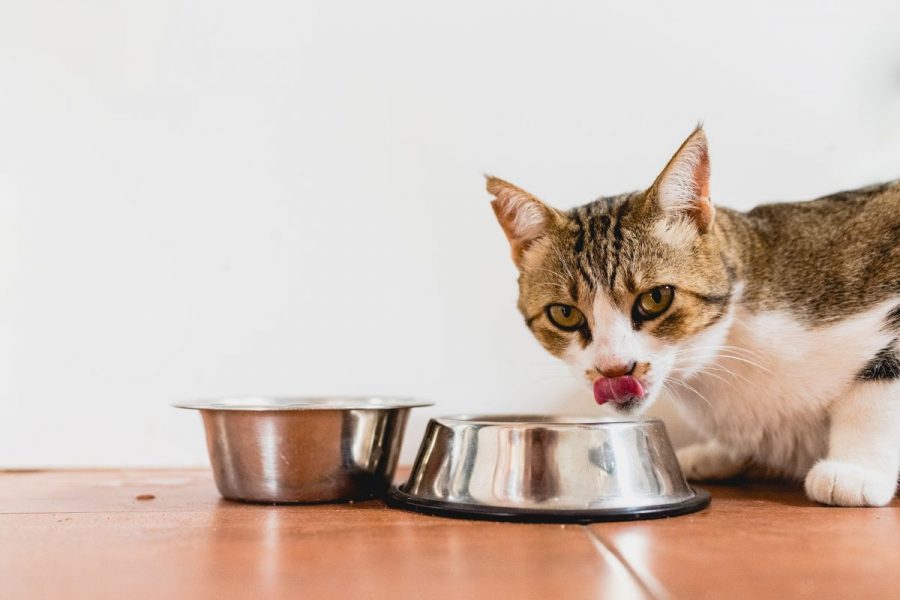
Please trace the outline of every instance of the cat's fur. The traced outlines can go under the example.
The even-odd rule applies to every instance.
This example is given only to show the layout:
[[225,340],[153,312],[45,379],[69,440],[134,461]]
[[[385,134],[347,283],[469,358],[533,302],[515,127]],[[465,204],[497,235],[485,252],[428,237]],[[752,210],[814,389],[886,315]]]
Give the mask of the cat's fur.
[[[690,423],[708,436],[708,441],[678,451],[686,475],[695,479],[725,478],[750,470],[804,479],[808,495],[817,502],[840,505],[885,505],[894,496],[900,464],[900,181],[837,194],[811,201],[760,206],[746,213],[713,207],[708,195],[709,161],[705,135],[700,127],[692,133],[648,190],[601,199],[567,211],[555,210],[514,185],[490,176],[487,185],[495,212],[507,236],[519,271],[519,307],[529,328],[548,351],[571,364],[588,385],[616,365],[629,365],[647,392],[643,399],[616,408],[637,415],[661,395],[671,395]],[[637,295],[659,284],[675,286],[675,298],[670,308],[658,318],[638,323],[631,312]],[[585,315],[586,325],[577,331],[562,331],[550,322],[544,308],[557,303],[575,306]]]

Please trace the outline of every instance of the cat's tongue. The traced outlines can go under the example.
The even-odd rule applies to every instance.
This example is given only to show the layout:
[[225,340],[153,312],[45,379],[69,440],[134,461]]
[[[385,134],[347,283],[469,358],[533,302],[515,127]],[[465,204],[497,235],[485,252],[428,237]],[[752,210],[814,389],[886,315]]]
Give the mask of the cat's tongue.
[[644,395],[644,390],[640,382],[632,376],[622,376],[613,378],[606,378],[602,377],[596,380],[593,387],[595,400],[600,406],[610,401],[620,404],[633,400],[642,398]]

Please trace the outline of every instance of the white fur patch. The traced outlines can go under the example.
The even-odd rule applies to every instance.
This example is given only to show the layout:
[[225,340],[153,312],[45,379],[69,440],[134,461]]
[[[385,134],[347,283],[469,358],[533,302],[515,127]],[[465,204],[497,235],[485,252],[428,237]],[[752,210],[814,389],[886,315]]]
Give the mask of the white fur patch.
[[569,348],[565,359],[573,366],[577,377],[582,378],[585,372],[591,369],[603,370],[617,365],[648,362],[653,366],[651,372],[644,377],[642,383],[648,398],[653,398],[658,395],[664,383],[662,375],[670,369],[674,360],[674,351],[658,339],[645,332],[634,330],[630,315],[614,303],[604,291],[598,290],[595,295],[593,309],[592,342],[584,350],[573,343]]
[[660,241],[680,250],[690,249],[698,236],[698,231],[696,225],[689,219],[682,215],[678,215],[670,218],[658,220],[654,226],[654,234]]
[[[785,313],[767,312],[753,315],[739,309],[721,342],[710,340],[710,344],[693,343],[680,351],[680,362],[674,372],[680,382],[672,386],[686,417],[703,431],[775,473],[801,479],[816,460],[823,458],[827,452],[830,412],[833,403],[856,386],[855,376],[870,359],[893,339],[882,328],[887,311],[897,303],[895,299],[830,326],[810,328]],[[702,355],[710,352],[716,356],[711,360]]]
[[593,311],[594,322],[592,343],[586,350],[593,355],[593,361],[596,366],[606,366],[602,363],[613,363],[626,364],[633,361],[642,360],[641,355],[643,350],[642,345],[632,326],[630,317],[614,304],[605,292],[599,290],[595,296]]

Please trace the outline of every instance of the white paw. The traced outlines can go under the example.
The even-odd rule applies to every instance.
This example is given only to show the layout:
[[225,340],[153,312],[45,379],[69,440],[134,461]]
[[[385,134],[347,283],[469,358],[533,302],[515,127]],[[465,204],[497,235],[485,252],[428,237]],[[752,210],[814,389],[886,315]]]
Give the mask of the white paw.
[[832,460],[822,460],[813,467],[805,478],[805,489],[810,499],[824,504],[840,506],[883,506],[889,503],[894,496],[897,484],[896,473],[884,473],[862,467],[852,463]]
[[676,452],[678,461],[686,477],[691,480],[713,480],[726,479],[740,474],[744,469],[746,462],[738,459],[714,441],[706,443],[695,444],[682,448]]

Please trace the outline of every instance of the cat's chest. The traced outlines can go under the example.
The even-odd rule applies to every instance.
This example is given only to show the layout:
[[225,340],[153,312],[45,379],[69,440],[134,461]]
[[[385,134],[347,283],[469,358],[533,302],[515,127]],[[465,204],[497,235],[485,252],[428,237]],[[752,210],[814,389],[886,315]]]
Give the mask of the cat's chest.
[[679,394],[689,406],[690,417],[710,433],[750,450],[768,449],[774,456],[793,453],[817,454],[825,442],[828,405],[852,384],[861,367],[892,338],[883,329],[885,307],[879,306],[871,310],[826,326],[812,327],[782,312],[751,313],[737,308],[718,355],[698,374],[685,381],[693,390],[684,388]]

